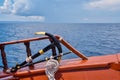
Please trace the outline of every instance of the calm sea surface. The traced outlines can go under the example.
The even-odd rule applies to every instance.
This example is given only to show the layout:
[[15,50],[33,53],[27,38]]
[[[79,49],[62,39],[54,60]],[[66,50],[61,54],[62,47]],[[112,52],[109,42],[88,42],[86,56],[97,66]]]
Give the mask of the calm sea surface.
[[[120,51],[120,24],[111,24],[113,23],[107,24],[86,24],[53,24],[35,23],[0,23],[0,43],[8,41],[23,39],[37,37],[41,36],[39,35],[34,35],[35,32],[42,31],[48,32],[53,34],[57,34],[61,36],[66,40],[78,50],[82,53],[87,56],[97,56],[102,55],[119,53]],[[26,56],[25,46],[22,44],[19,44],[15,45],[9,45],[5,47],[6,55],[7,55],[8,63],[10,67],[15,65],[16,63],[20,63],[25,60]],[[38,41],[34,42],[32,42],[31,45],[32,54],[34,54],[49,44],[49,42],[47,41],[36,42]],[[71,54],[64,56],[63,59],[76,58],[77,56],[73,54]],[[45,57],[50,55],[51,51],[45,53],[45,54],[38,58],[38,59],[45,58]],[[70,51],[63,47],[63,52],[65,52]],[[0,57],[0,66],[2,65],[1,56]]]

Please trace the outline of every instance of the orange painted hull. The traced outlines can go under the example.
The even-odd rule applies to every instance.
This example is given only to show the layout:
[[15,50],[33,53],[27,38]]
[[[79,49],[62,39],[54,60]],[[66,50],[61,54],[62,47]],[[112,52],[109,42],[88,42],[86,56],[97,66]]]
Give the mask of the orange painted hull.
[[[120,80],[120,53],[117,54],[101,56],[89,57],[88,56],[88,60],[82,60],[78,58],[74,59],[70,59],[61,61],[59,71],[55,74],[56,80]],[[48,80],[47,76],[45,74],[44,67],[45,63],[38,63],[40,64],[35,64],[34,67],[29,67],[23,68],[19,70],[15,73],[10,74],[2,73],[0,75],[0,79],[13,80]],[[9,77],[3,78],[1,77],[6,76],[7,76],[10,75]]]

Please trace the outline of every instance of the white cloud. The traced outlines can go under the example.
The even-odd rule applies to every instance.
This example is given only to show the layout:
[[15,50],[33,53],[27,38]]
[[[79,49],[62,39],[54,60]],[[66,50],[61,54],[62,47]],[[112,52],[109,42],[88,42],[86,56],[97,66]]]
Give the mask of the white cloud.
[[4,13],[2,14],[6,13],[4,14],[10,14],[12,9],[12,5],[11,0],[5,0],[3,6],[0,6],[0,13]]
[[89,9],[98,9],[111,10],[116,10],[120,9],[120,0],[94,0],[96,1],[92,1],[86,4],[85,6]]
[[13,3],[12,0],[5,0],[4,5],[0,7],[0,13],[1,11],[5,11],[5,10],[10,12],[8,13],[19,15],[24,15],[28,16],[31,15],[29,16],[38,15],[36,16],[41,15],[45,15],[47,12],[47,14],[51,11],[49,10],[53,10],[52,7],[54,6],[54,2],[57,2],[54,0],[13,0]]
[[8,15],[4,14],[0,14],[3,16],[0,18],[0,21],[31,21],[44,22],[45,18],[46,17],[40,16],[22,16],[11,14],[6,14]]
[[11,12],[14,14],[20,14],[25,12],[30,9],[29,1],[27,0],[14,0],[14,2],[12,6],[13,6],[13,8]]
[[5,0],[2,7],[1,5],[0,8],[0,12],[4,14],[9,14],[7,13],[12,14],[21,14],[28,11],[29,9],[30,11],[30,1],[28,0],[14,0],[12,3],[12,0]]
[[40,16],[29,16],[25,17],[32,21],[37,21],[35,20],[39,21],[44,22],[45,18],[46,17]]
[[[39,0],[29,1],[31,0],[13,0],[13,3],[12,0],[5,0],[2,7],[1,5],[0,8],[0,12],[1,14],[5,14],[11,16],[13,16],[13,18],[20,19],[28,20],[33,21],[44,21],[45,19],[46,18],[42,15],[40,15],[40,11],[38,10],[39,6],[38,8],[39,4],[37,1]],[[34,4],[38,3],[37,4],[37,5]],[[37,10],[38,12],[36,12]],[[35,14],[37,13],[37,15]]]

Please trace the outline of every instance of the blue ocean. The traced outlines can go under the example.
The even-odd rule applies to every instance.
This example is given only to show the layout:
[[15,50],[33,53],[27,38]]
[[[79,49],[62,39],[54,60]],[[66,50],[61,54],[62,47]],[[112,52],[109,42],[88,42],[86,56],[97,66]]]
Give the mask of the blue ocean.
[[[48,23],[29,22],[0,22],[0,43],[10,41],[24,39],[37,37],[41,37],[41,35],[35,35],[34,33],[39,31],[43,31],[48,32],[54,34],[60,35],[61,36],[74,47],[82,53],[87,56],[95,56],[111,54],[119,53],[120,51],[120,24],[118,23],[54,23],[56,24]],[[26,59],[26,49],[24,45],[25,44],[20,43],[20,44],[9,45],[5,46],[5,50],[9,67],[14,66],[16,63],[20,63]],[[34,54],[38,52],[39,50],[43,48],[49,44],[49,41],[44,40],[46,41],[39,41],[31,42],[30,46],[31,48],[32,54]],[[73,54],[70,54],[62,57],[65,59],[76,58],[77,56]],[[47,55],[48,57],[51,52],[49,51],[45,53],[45,54],[38,58],[39,59],[45,58]],[[67,52],[70,50],[66,49],[63,45],[63,52]],[[2,62],[1,57],[0,55],[0,66],[2,66]]]

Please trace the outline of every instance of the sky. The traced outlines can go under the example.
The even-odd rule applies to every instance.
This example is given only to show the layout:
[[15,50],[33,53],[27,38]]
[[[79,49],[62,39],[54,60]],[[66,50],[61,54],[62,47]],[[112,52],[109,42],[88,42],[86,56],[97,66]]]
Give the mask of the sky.
[[54,23],[120,23],[120,0],[0,0],[0,21],[35,21],[39,22]]

